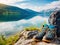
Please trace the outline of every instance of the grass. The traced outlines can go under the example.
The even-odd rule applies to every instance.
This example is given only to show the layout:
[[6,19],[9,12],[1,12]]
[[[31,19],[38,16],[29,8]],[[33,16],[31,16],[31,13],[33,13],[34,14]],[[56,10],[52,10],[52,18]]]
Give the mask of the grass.
[[17,34],[7,37],[3,36],[5,35],[0,35],[0,45],[14,45],[14,44],[19,38],[19,34]]

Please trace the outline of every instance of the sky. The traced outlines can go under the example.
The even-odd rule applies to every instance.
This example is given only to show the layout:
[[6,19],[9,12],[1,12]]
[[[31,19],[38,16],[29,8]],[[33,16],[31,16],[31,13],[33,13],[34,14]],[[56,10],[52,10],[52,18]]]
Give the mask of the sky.
[[25,9],[26,8],[34,10],[39,12],[39,11],[48,9],[55,8],[60,8],[60,0],[0,0],[0,4],[1,3],[9,5],[17,6],[17,7]]

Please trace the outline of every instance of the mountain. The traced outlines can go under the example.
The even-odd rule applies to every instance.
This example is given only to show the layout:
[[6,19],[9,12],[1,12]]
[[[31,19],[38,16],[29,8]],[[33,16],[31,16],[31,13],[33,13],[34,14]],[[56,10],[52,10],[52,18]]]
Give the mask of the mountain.
[[26,17],[26,19],[34,17],[38,15],[39,13],[40,15],[40,13],[30,9],[24,9],[27,11],[33,14],[33,15],[28,16],[30,17]]
[[23,19],[29,19],[34,16],[38,15],[38,12],[37,12],[30,10],[23,9],[13,6],[6,5],[4,4],[0,4],[0,21],[15,21]]
[[53,12],[60,9],[56,8],[54,8],[52,9],[43,10],[39,12],[40,14],[39,15],[43,17],[49,17],[51,14]]

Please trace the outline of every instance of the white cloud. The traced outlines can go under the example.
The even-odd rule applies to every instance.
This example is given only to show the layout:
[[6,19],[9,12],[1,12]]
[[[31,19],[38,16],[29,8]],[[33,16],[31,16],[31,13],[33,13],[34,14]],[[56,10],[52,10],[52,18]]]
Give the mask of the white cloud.
[[[47,20],[47,18],[44,17],[44,18],[40,16],[36,16],[28,20],[32,22],[37,22],[38,21],[40,22],[40,21]],[[40,21],[39,21],[40,20]]]
[[31,10],[32,9],[36,11],[46,10],[49,9],[60,8],[60,1],[55,1],[53,2],[52,2],[43,6],[34,6],[34,9],[32,6]]
[[27,0],[0,0],[0,3],[4,3],[4,4],[16,6],[22,8],[27,8],[40,12],[38,11],[44,10],[56,8],[60,8],[60,1],[54,1],[48,4],[46,4],[43,6],[32,5],[29,3],[24,3],[16,4],[16,2],[22,2]]
[[36,16],[28,20],[30,22],[34,25],[37,26],[39,26],[43,23],[44,23],[45,20],[48,25],[48,18],[39,16]]
[[3,31],[13,30],[14,24],[10,22],[3,22],[1,23],[0,24],[0,32]]
[[38,11],[43,10],[52,9],[56,8],[60,8],[60,1],[56,1],[52,2],[50,4],[46,4],[46,5],[38,8]]
[[37,11],[45,10],[50,9],[56,8],[60,8],[60,1],[54,1],[48,4],[43,5],[45,6],[41,6],[31,5],[28,3],[16,4],[17,7],[26,8],[27,8]]
[[60,1],[55,1],[53,2],[49,3],[51,4],[46,4],[46,5],[39,8],[40,10],[44,10],[56,8],[60,8]]
[[16,2],[21,2],[25,0],[0,0],[0,3],[11,5]]

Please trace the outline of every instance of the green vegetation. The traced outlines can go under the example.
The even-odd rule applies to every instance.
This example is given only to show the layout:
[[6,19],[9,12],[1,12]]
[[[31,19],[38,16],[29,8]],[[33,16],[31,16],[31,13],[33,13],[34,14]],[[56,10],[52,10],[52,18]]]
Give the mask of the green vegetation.
[[0,35],[0,45],[14,45],[14,44],[19,38],[19,34],[15,34],[17,35],[8,36],[10,37],[5,37],[4,35]]
[[6,45],[6,39],[3,34],[2,36],[1,34],[0,39],[0,45]]
[[29,31],[33,31],[36,30],[41,31],[42,29],[42,25],[40,28],[34,26],[28,27],[23,30]]
[[40,29],[34,26],[30,26],[32,27],[26,27],[25,30],[28,31],[38,30]]

